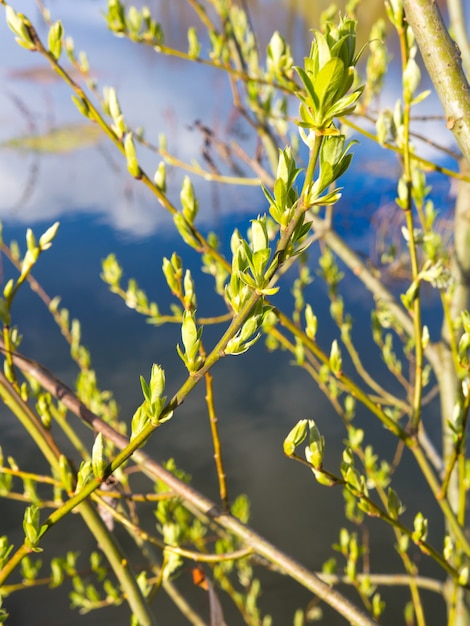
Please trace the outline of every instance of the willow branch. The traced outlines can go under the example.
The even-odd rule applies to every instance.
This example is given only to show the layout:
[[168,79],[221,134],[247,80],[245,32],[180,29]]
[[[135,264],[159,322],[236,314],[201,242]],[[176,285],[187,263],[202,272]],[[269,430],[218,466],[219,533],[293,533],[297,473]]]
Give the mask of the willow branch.
[[459,50],[451,38],[443,21],[437,2],[431,2],[427,0],[403,0],[407,20],[413,31],[427,70],[432,80],[444,110],[447,122],[447,127],[454,135],[466,159],[470,164],[470,87],[464,72]]

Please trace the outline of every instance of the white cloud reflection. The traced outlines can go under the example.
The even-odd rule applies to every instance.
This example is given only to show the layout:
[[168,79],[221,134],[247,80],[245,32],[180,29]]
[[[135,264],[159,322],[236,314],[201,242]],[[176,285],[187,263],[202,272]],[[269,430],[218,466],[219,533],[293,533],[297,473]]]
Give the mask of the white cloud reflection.
[[[157,144],[160,131],[168,135],[168,150],[183,161],[201,160],[202,135],[189,129],[196,119],[222,132],[232,111],[231,96],[225,77],[220,72],[156,55],[153,50],[113,37],[107,30],[100,10],[105,10],[104,4],[91,2],[72,3],[56,2],[51,5],[52,12],[63,19],[66,32],[74,37],[77,50],[85,49],[101,85],[115,84],[127,120],[131,126],[147,128],[149,140]],[[0,149],[0,219],[33,226],[36,221],[60,219],[63,214],[88,214],[133,238],[148,235],[169,223],[169,218],[148,190],[130,179],[123,159],[104,139],[98,146],[64,154],[30,154],[19,151]],[[5,87],[0,96],[0,142],[29,133],[32,119],[38,132],[46,132],[52,126],[83,121],[70,101],[70,90],[61,83],[45,81],[45,74],[37,75],[35,80],[18,80],[18,72],[45,68],[45,61],[17,46],[10,32],[2,20],[0,26],[0,71]],[[264,202],[260,191],[248,188],[228,189],[222,186],[216,192],[211,185],[193,177],[200,202],[200,220],[213,220],[214,213],[250,211],[252,215],[263,210]],[[182,173],[174,171],[169,173],[169,198],[178,206]],[[432,129],[433,140],[448,145],[452,143],[452,135],[441,124]],[[160,159],[158,155],[146,153],[142,158],[147,173],[151,177]],[[29,13],[35,22],[41,22],[36,10],[29,2],[15,2],[15,8]],[[396,91],[391,84],[381,99],[393,107]],[[367,159],[367,143],[362,139],[357,158]],[[431,147],[420,145],[420,154],[431,154]],[[387,169],[390,156],[384,149],[383,168]],[[169,25],[173,24],[174,16],[168,15]],[[165,11],[158,2],[157,9]]]
[[[108,33],[97,4],[84,2],[77,6],[70,2],[52,6],[52,11],[62,16],[66,33],[73,35],[77,50],[85,49],[101,85],[115,85],[128,123],[132,126],[146,128],[148,139],[156,145],[160,131],[166,133],[170,152],[184,161],[201,160],[202,135],[189,129],[199,117],[206,124],[216,126],[220,118],[225,120],[230,109],[230,93],[222,85],[223,75],[201,67],[188,68],[186,64],[157,55],[153,50],[133,45]],[[0,149],[0,220],[31,225],[38,221],[59,219],[64,214],[89,214],[130,236],[139,237],[151,234],[169,222],[169,217],[148,189],[130,179],[123,158],[103,139],[98,146],[61,154],[31,153],[4,147]],[[0,95],[0,143],[34,133],[47,133],[50,128],[83,121],[70,100],[70,90],[47,74],[45,61],[17,46],[5,24],[0,22],[0,72],[7,87]],[[251,205],[250,198],[261,198],[259,191],[250,190],[215,194],[210,185],[194,179],[200,203],[200,220],[211,219],[221,197],[236,199],[233,210],[247,210]],[[182,173],[168,170],[170,200],[178,207]],[[161,160],[157,153],[142,154],[142,163],[150,178]],[[31,4],[15,2],[15,10],[24,10],[37,23],[41,23]],[[209,88],[201,89],[201,84],[209,84]]]

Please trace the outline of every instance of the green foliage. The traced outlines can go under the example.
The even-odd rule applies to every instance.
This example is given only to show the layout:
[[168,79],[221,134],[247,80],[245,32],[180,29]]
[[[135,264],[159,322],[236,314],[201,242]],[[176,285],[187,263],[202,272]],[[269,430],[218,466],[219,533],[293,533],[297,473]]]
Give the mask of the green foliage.
[[[262,55],[246,11],[228,1],[192,3],[207,32],[202,35],[193,24],[187,29],[188,52],[167,47],[163,30],[147,7],[126,6],[118,0],[108,0],[105,22],[111,32],[160,53],[212,66],[229,74],[240,111],[257,134],[265,161],[252,158],[266,201],[265,212],[252,218],[245,237],[235,229],[226,252],[213,232],[205,235],[198,219],[199,203],[191,176],[183,175],[178,210],[167,188],[167,166],[175,163],[161,137],[155,174],[147,176],[140,154],[148,146],[143,131],[130,127],[115,89],[89,82],[89,64],[85,53],[76,54],[61,19],[53,22],[46,11],[47,44],[27,17],[4,3],[6,20],[20,46],[39,53],[71,90],[77,110],[110,139],[131,176],[145,185],[171,217],[184,244],[200,255],[202,270],[211,276],[226,313],[202,317],[197,277],[176,253],[162,259],[161,268],[173,301],[166,315],[132,277],[123,288],[124,271],[113,253],[102,261],[102,279],[117,296],[154,326],[175,322],[181,329],[181,341],[175,348],[184,366],[184,381],[172,396],[165,395],[166,375],[161,365],[152,364],[150,378],[140,377],[143,399],[130,420],[121,418],[111,392],[100,389],[79,325],[56,298],[40,295],[70,346],[70,354],[80,370],[73,393],[39,365],[18,355],[21,336],[14,324],[13,302],[57,234],[57,222],[38,238],[28,228],[24,255],[15,243],[0,245],[18,273],[4,284],[0,307],[4,361],[0,385],[1,399],[25,428],[51,469],[47,475],[22,471],[13,457],[0,454],[0,496],[25,502],[23,544],[14,547],[7,536],[0,537],[0,597],[31,585],[69,586],[71,605],[82,613],[127,602],[134,624],[155,624],[150,602],[164,589],[195,625],[202,621],[173,583],[192,562],[207,592],[212,616],[224,623],[221,591],[229,595],[246,624],[268,626],[276,620],[260,610],[261,567],[279,570],[297,580],[353,623],[372,625],[388,610],[378,590],[381,580],[370,568],[368,536],[370,522],[388,524],[407,580],[411,602],[403,601],[406,622],[426,626],[416,552],[435,561],[447,578],[446,589],[438,586],[453,626],[470,586],[465,501],[470,484],[465,435],[470,404],[468,389],[470,321],[466,283],[453,256],[451,240],[441,235],[425,169],[436,167],[421,157],[412,142],[412,111],[429,93],[419,91],[421,76],[417,45],[401,0],[385,2],[387,16],[401,50],[403,88],[392,109],[380,110],[379,94],[386,77],[389,56],[384,40],[387,27],[382,18],[372,27],[369,45],[356,52],[357,0],[350,1],[339,19],[333,6],[326,11],[302,66],[294,67],[290,45],[276,30]],[[210,370],[225,356],[245,354],[264,333],[268,348],[288,350],[298,368],[321,388],[344,426],[345,439],[335,458],[323,434],[322,415],[298,419],[282,443],[285,455],[310,469],[317,485],[343,489],[345,512],[334,548],[345,567],[330,559],[320,574],[331,584],[345,583],[355,589],[361,610],[338,592],[332,600],[329,585],[266,542],[248,525],[250,506],[245,495],[229,500]],[[334,229],[333,213],[340,196],[350,192],[338,186],[360,145],[346,138],[347,124],[400,155],[401,171],[397,178],[396,206],[402,217],[401,232],[407,257],[407,280],[397,298],[374,269],[362,261]],[[206,398],[221,504],[217,506],[190,486],[190,476],[172,460],[160,465],[143,451],[156,430],[171,419],[201,381],[206,383]],[[430,517],[400,496],[395,475],[402,458],[376,446],[372,429],[356,422],[359,408],[381,424],[399,451],[407,448],[442,513],[438,525],[446,528],[439,547],[429,540]],[[358,279],[375,297],[370,335],[390,375],[380,384],[355,346],[355,329],[343,283]],[[42,551],[41,537],[73,511],[78,512],[102,549],[89,555],[86,571],[81,569],[77,552],[38,560],[29,555]],[[325,286],[336,334],[327,338],[308,287],[315,272]],[[441,340],[433,341],[424,317],[423,287],[433,290],[441,305],[444,322]],[[427,432],[426,405],[439,392],[442,402],[442,454],[436,452]],[[127,530],[141,555],[137,572],[112,534],[117,523]],[[283,291],[290,267],[298,265],[292,284],[293,311],[288,315],[273,297]],[[91,446],[66,418],[68,409],[94,426],[95,438]],[[55,134],[10,142],[12,146],[46,151]],[[147,529],[139,516],[141,501],[155,502],[155,525]],[[320,616],[316,605],[296,610],[293,625],[299,626]],[[286,136],[295,128],[309,150],[304,164],[293,139],[286,146]],[[212,346],[202,341],[205,325],[224,325]],[[59,62],[64,51],[81,78],[76,82]],[[318,267],[312,268],[306,250],[319,240]],[[146,486],[146,494],[138,493],[132,477],[135,472]],[[179,162],[180,167],[212,179],[203,169]],[[9,578],[19,566],[23,583],[10,585]],[[288,108],[296,101],[300,117],[293,122]],[[468,228],[456,215],[456,238]],[[51,572],[46,580],[38,577],[46,559]],[[375,136],[359,125],[374,121]],[[92,88],[95,98],[89,97],[81,82]],[[360,55],[367,56],[363,80]],[[61,448],[64,436],[72,454]],[[6,611],[0,607],[0,621],[6,621]]]

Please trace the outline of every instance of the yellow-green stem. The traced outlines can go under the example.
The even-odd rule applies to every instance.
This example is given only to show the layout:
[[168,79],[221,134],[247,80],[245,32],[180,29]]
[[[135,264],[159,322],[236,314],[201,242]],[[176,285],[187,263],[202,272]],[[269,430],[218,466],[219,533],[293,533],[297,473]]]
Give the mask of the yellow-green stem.
[[214,453],[214,457],[219,485],[219,491],[222,505],[225,511],[229,511],[229,504],[226,477],[222,455],[222,450],[218,426],[218,418],[215,409],[213,391],[213,379],[211,373],[207,372],[205,376],[206,388],[206,401],[208,410]]
[[[403,82],[403,137],[401,146],[403,159],[403,169],[407,195],[406,200],[405,215],[406,225],[408,232],[408,241],[412,280],[417,286],[413,301],[413,316],[415,355],[411,425],[415,433],[418,429],[421,416],[421,412],[423,381],[423,362],[424,358],[422,335],[421,303],[419,277],[419,268],[416,243],[414,233],[414,223],[412,207],[412,173],[411,169],[410,124],[411,101],[414,95],[410,90],[408,85]],[[407,25],[403,22],[402,27],[398,29],[400,43],[403,75],[410,60],[408,42]]]

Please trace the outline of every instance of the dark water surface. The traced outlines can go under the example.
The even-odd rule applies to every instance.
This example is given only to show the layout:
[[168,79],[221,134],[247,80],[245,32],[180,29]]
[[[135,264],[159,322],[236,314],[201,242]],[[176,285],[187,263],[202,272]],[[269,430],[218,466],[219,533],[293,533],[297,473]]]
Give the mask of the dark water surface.
[[[194,271],[198,286],[199,314],[224,309],[214,294],[211,280],[199,271],[199,263],[174,234],[171,220],[143,189],[129,180],[124,164],[104,140],[96,146],[57,155],[6,149],[0,150],[0,216],[4,225],[4,238],[23,241],[27,225],[38,234],[58,218],[62,224],[52,250],[42,256],[35,274],[50,295],[61,295],[63,305],[82,322],[83,343],[90,347],[101,387],[112,390],[127,422],[142,399],[138,375],[148,376],[152,362],[160,363],[167,372],[167,394],[172,395],[186,375],[174,346],[181,337],[178,326],[152,327],[107,290],[99,277],[102,258],[114,251],[129,277],[134,277],[164,312],[168,305],[168,290],[161,272],[162,257],[177,251]],[[340,490],[321,488],[306,469],[284,458],[281,441],[299,418],[314,418],[326,439],[330,461],[335,464],[345,432],[326,399],[304,373],[292,366],[286,353],[269,354],[261,341],[245,355],[224,359],[214,370],[216,401],[231,494],[247,493],[252,504],[251,526],[309,567],[318,569],[331,555],[344,505]],[[73,35],[78,49],[85,48],[101,85],[115,84],[129,124],[146,127],[153,142],[162,130],[168,134],[168,148],[183,160],[200,159],[201,137],[191,128],[197,118],[228,136],[234,130],[225,125],[232,112],[224,76],[162,57],[107,34],[100,15],[104,2],[54,3],[50,5],[54,18],[63,17],[65,29]],[[41,133],[52,126],[79,121],[67,88],[37,71],[45,66],[41,59],[19,48],[2,22],[0,31],[2,89],[0,95],[0,141],[29,133],[31,123]],[[338,209],[337,225],[357,250],[369,254],[372,213],[394,197],[394,175],[399,165],[382,150],[361,140],[351,171],[343,182],[346,191]],[[171,457],[193,476],[193,485],[216,500],[217,488],[203,391],[200,387],[169,423],[158,430],[146,450],[160,460]],[[27,289],[18,297],[13,319],[24,335],[22,352],[42,362],[71,385],[77,373],[68,358],[68,348],[41,303]],[[245,234],[250,218],[267,209],[259,188],[226,189],[220,186],[215,192],[205,183],[194,179],[200,201],[200,230],[215,230],[228,253],[229,236],[236,225]],[[128,624],[125,608],[82,616],[65,610],[69,603],[63,588],[53,592],[38,590],[18,593],[6,600],[11,625]],[[275,626],[291,624],[296,607],[306,605],[311,595],[281,576],[266,574],[261,606],[273,615]],[[367,353],[366,363],[386,374],[369,336],[369,319],[372,299],[350,275],[341,288],[355,321],[353,337]],[[308,26],[299,8],[290,11],[274,1],[253,3],[253,20],[261,29],[261,40],[276,28],[308,37]],[[12,454],[24,470],[36,468],[36,451],[15,420],[2,409],[2,443],[6,454]],[[400,470],[398,490],[403,501],[410,504],[409,521],[419,509],[432,519],[435,511],[424,486],[415,477],[414,464],[407,458]],[[400,564],[392,549],[392,533],[379,522],[370,521],[371,571],[381,573]],[[57,552],[94,546],[92,541],[74,515],[48,535],[45,543],[56,547]],[[324,287],[318,278],[306,292],[319,318],[321,343],[326,348],[337,334],[330,319]],[[168,39],[184,47],[184,29],[191,18],[168,1],[152,3],[169,29]],[[19,542],[22,534],[17,532],[24,506],[1,501],[0,530]],[[368,427],[373,444],[391,460],[396,442],[367,416],[359,415],[358,421]],[[384,590],[389,606],[385,624],[402,623],[402,606]],[[176,611],[163,603],[158,623],[176,626],[183,623]],[[449,185],[439,177],[432,181],[444,206],[448,206]],[[170,192],[177,203],[182,173],[173,170],[169,176]],[[443,624],[442,606],[431,600],[429,605],[437,617],[428,624]],[[217,337],[218,329],[206,328],[203,339],[208,347]],[[292,308],[287,276],[282,304],[285,310]],[[438,329],[439,321],[430,302],[428,315],[431,329]],[[159,158],[146,154],[143,165],[152,173]],[[178,584],[191,590],[190,571],[183,571]],[[206,610],[204,594],[198,594],[194,605],[201,614]],[[36,20],[30,3],[14,3]],[[333,615],[323,621],[333,626],[344,622]],[[227,624],[240,624],[227,607]],[[429,408],[429,420],[437,416],[437,408]],[[423,572],[433,573],[433,566],[425,564]],[[262,20],[263,12],[269,11],[269,20]],[[391,90],[383,97],[395,100]],[[5,279],[10,272],[4,260]]]

